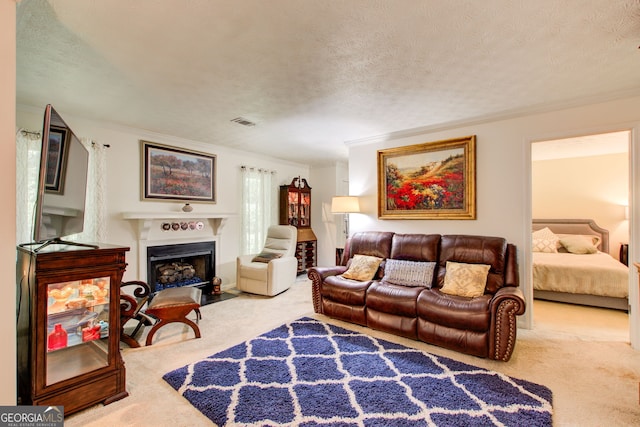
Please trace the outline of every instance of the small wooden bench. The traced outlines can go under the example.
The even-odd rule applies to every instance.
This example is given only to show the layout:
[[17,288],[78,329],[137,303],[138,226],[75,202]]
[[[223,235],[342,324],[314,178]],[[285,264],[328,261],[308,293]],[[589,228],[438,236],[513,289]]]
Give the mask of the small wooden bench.
[[200,305],[202,290],[196,287],[179,287],[165,289],[157,293],[153,298],[146,309],[144,313],[159,319],[151,328],[146,338],[146,346],[151,345],[154,334],[162,327],[170,323],[177,322],[187,324],[194,330],[195,338],[200,338],[201,336],[199,328],[197,324],[186,317],[192,311],[196,311],[196,322],[201,318]]

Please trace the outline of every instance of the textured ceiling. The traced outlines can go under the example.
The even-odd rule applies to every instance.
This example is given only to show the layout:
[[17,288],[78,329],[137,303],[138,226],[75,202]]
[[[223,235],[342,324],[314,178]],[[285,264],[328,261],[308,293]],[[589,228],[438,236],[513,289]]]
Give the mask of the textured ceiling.
[[[325,164],[347,157],[345,142],[457,122],[553,108],[640,93],[640,0],[547,0],[525,1],[499,0],[334,0],[134,0],[85,1],[75,0],[22,0],[17,7],[17,104],[41,107],[51,102],[62,115],[74,115],[212,144],[223,145],[306,163]],[[239,116],[257,124],[248,128],[231,121]]]

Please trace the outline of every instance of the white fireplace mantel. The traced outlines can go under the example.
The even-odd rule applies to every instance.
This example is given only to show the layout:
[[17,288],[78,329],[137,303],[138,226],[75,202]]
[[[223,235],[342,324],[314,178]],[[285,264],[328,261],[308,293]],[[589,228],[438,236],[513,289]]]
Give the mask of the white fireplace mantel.
[[133,220],[138,222],[138,231],[140,240],[147,240],[153,224],[159,221],[194,220],[207,220],[216,236],[220,234],[228,218],[236,216],[235,214],[217,213],[191,212],[122,212],[122,218],[128,220]]

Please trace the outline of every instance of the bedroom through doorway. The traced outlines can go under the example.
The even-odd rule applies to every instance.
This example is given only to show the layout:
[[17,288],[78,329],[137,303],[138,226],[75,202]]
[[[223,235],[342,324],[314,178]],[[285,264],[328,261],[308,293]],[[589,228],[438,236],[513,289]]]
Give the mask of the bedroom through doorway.
[[[630,271],[626,255],[629,239],[629,151],[631,132],[627,130],[559,139],[531,142],[531,194],[533,243],[532,264],[534,294],[533,327],[543,325],[561,332],[567,332],[567,324],[579,324],[593,318],[595,313],[602,312],[604,318],[616,319],[615,329],[608,332],[605,328],[596,335],[599,340],[620,340],[622,327],[625,342],[629,342],[629,316],[623,311],[610,308],[628,307],[629,279]],[[595,338],[588,328],[574,328],[571,333],[590,339]],[[543,245],[547,238],[554,240],[556,245]],[[536,221],[543,226],[535,226]]]

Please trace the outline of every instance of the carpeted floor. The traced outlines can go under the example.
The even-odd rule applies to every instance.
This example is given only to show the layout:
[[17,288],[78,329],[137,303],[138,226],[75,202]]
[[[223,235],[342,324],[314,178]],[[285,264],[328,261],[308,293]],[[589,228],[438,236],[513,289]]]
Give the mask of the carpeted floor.
[[313,425],[340,426],[465,426],[552,426],[551,391],[546,387],[443,357],[437,356],[307,317],[303,317],[238,345],[165,374],[163,378],[194,406],[217,425],[269,426],[309,426]]
[[567,306],[562,304],[535,302],[533,330],[518,330],[518,339],[512,359],[506,363],[477,358],[313,314],[310,281],[300,275],[297,283],[289,290],[273,298],[244,294],[232,299],[202,307],[201,339],[194,339],[192,329],[179,324],[169,325],[157,332],[152,346],[133,349],[123,346],[123,357],[125,362],[128,397],[106,406],[97,405],[65,419],[65,427],[86,426],[153,426],[168,427],[212,425],[211,421],[180,396],[162,377],[166,373],[253,338],[285,323],[306,316],[402,345],[546,386],[553,392],[553,426],[640,426],[639,382],[640,378],[640,352],[632,350],[628,342],[628,316],[624,313],[611,310]]

